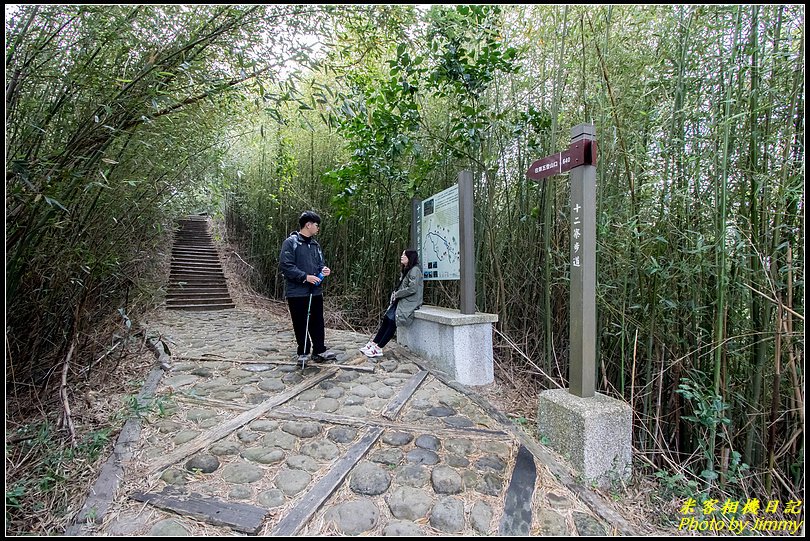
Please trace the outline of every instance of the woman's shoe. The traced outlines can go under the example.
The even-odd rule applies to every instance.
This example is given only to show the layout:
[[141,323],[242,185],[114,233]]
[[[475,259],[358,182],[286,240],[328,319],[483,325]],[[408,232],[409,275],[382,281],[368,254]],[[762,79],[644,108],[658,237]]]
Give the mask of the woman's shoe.
[[373,344],[365,354],[368,358],[372,358],[379,357],[383,356],[383,352],[382,349],[377,346]]
[[359,351],[365,355],[367,355],[373,343],[372,341],[368,341],[364,346],[359,349]]

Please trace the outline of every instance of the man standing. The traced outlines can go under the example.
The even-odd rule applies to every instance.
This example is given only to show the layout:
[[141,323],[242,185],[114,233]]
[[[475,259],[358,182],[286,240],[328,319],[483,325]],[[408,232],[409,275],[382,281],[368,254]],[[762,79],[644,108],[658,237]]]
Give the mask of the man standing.
[[321,219],[314,211],[304,211],[299,219],[299,231],[292,233],[282,244],[279,262],[279,269],[286,279],[286,295],[298,347],[297,351],[298,362],[304,365],[312,348],[312,361],[317,362],[332,361],[336,357],[334,353],[326,351],[324,329],[322,288],[320,274],[324,277],[331,275],[331,271],[325,264],[320,246],[314,237],[319,232]]

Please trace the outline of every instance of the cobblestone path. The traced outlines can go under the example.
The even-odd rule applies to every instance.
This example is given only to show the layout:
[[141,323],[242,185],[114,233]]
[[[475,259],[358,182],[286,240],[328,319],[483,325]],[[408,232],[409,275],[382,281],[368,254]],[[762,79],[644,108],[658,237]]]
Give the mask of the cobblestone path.
[[164,311],[148,327],[171,351],[172,369],[164,374],[158,368],[153,372],[154,398],[139,427],[122,447],[119,439],[120,482],[102,516],[94,516],[102,506],[90,499],[84,514],[88,521],[73,531],[93,535],[333,535],[612,535],[617,531],[554,477],[544,459],[521,443],[514,431],[462,387],[429,371],[425,362],[394,343],[375,364],[357,352],[368,336],[327,329],[327,346],[338,354],[337,363],[300,368],[292,361],[295,348],[290,322],[255,308],[241,307],[213,312]]

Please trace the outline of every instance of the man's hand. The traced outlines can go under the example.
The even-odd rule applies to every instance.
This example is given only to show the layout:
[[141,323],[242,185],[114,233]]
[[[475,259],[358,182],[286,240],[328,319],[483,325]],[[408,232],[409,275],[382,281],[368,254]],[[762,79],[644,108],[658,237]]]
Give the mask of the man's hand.
[[307,275],[306,278],[306,282],[313,285],[317,285],[320,281],[317,276],[313,275]]
[[330,275],[331,273],[331,269],[327,267],[323,267],[321,271],[321,272],[324,276],[325,277]]

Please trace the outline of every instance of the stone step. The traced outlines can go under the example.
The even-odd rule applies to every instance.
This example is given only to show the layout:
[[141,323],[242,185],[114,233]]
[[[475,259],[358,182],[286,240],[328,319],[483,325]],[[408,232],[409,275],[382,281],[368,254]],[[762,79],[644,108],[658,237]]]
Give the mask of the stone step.
[[169,288],[165,298],[177,298],[192,295],[206,294],[211,295],[229,296],[229,290],[225,287],[214,286],[208,287],[178,287]]
[[226,281],[224,275],[218,276],[193,275],[191,276],[170,276],[169,281],[169,286],[180,285],[194,285],[195,287],[201,284],[219,284],[224,287],[226,285]]
[[169,280],[174,282],[179,281],[184,281],[188,279],[225,279],[224,274],[221,270],[217,272],[191,271],[187,270],[179,270],[171,269],[169,276]]
[[220,261],[217,254],[193,253],[173,253],[171,256],[171,261],[206,262],[220,264]]
[[227,286],[224,284],[211,284],[213,285],[204,284],[200,285],[196,284],[183,284],[182,281],[178,281],[171,284],[169,289],[171,293],[181,293],[186,291],[197,292],[209,292],[216,289],[222,289],[227,290]]
[[193,275],[185,275],[171,274],[169,278],[169,286],[171,287],[187,285],[192,285],[196,287],[202,282],[206,285],[211,284],[209,283],[217,284],[221,287],[227,287],[227,281],[223,275],[210,274],[202,275],[197,274]]
[[221,274],[203,274],[195,273],[197,274],[181,273],[173,273],[169,275],[170,282],[175,283],[199,280],[210,281],[219,281],[226,282],[225,276]]
[[223,296],[219,295],[204,295],[197,297],[185,296],[178,298],[171,298],[166,301],[167,306],[184,305],[209,304],[222,304],[233,303],[232,299],[227,295]]
[[193,284],[201,282],[219,283],[224,285],[226,282],[225,275],[221,273],[217,274],[190,274],[186,273],[180,274],[172,273],[169,277],[169,285],[174,285]]
[[210,275],[221,276],[225,276],[220,268],[196,268],[172,266],[170,270],[170,277],[179,276],[206,276]]
[[196,311],[213,310],[218,310],[235,308],[235,303],[227,303],[225,304],[218,304],[184,305],[167,305],[166,309],[179,310],[192,310]]
[[201,281],[210,282],[217,282],[221,283],[223,287],[226,287],[226,278],[221,274],[196,274],[192,275],[186,274],[174,274],[174,273],[169,276],[170,284],[178,284],[182,282],[197,282]]
[[167,293],[181,293],[185,291],[202,292],[207,292],[216,289],[223,289],[227,291],[226,280],[214,280],[208,279],[206,280],[198,280],[190,282],[179,280],[173,281],[168,284],[168,289]]
[[182,291],[167,292],[167,301],[177,301],[187,299],[196,299],[203,298],[222,299],[229,302],[233,299],[230,298],[229,292],[215,291],[192,292]]
[[216,259],[204,259],[189,257],[183,257],[181,258],[172,258],[170,261],[171,264],[190,265],[196,265],[221,266],[221,262]]
[[216,249],[212,246],[193,246],[189,244],[175,244],[172,253],[175,254],[190,254],[195,255],[199,254],[210,255],[218,255]]
[[222,266],[218,264],[209,263],[183,262],[171,262],[169,267],[173,270],[176,269],[199,270],[205,271],[206,270],[222,270]]
[[216,252],[215,248],[213,244],[209,242],[208,243],[200,242],[182,242],[174,241],[174,250],[177,251],[181,250],[190,251],[207,251]]
[[203,275],[212,274],[223,275],[222,267],[210,268],[193,268],[185,266],[178,266],[172,265],[170,268],[170,276],[175,275]]
[[175,262],[170,264],[171,271],[215,271],[222,272],[222,267],[218,264],[195,263],[183,262]]
[[172,254],[171,261],[181,261],[194,262],[207,263],[220,264],[220,261],[217,255],[209,254]]
[[184,259],[196,261],[210,261],[219,262],[219,255],[215,252],[172,252],[171,257],[173,259]]
[[199,293],[209,294],[214,290],[227,290],[228,288],[225,280],[218,281],[217,279],[204,280],[204,282],[216,282],[214,283],[201,283],[195,282],[189,283],[184,280],[174,280],[168,285],[167,294],[182,294],[190,292],[194,294]]

